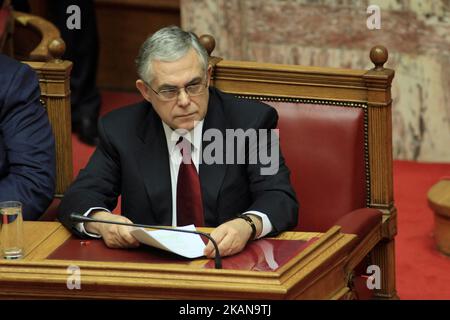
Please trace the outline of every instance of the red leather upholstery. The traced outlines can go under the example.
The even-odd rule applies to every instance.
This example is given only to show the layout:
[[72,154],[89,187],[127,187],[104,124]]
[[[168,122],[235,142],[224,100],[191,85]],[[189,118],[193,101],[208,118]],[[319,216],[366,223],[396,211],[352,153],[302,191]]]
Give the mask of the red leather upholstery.
[[376,209],[366,208],[361,208],[348,213],[339,219],[335,224],[341,226],[341,231],[345,233],[355,234],[358,235],[359,239],[363,238],[365,236],[379,224],[380,224],[382,219],[382,215],[380,211]]
[[[192,260],[182,258],[174,254],[155,248],[143,245],[136,249],[130,250],[123,250],[111,249],[106,246],[102,240],[80,240],[73,235],[48,256],[47,259],[56,260],[66,260],[124,262],[157,263],[167,263],[190,264]],[[301,240],[285,240],[265,239],[249,243],[244,251],[232,256],[222,257],[223,269],[266,271],[275,270],[283,266],[299,253],[317,240],[319,238],[313,238],[307,241]],[[204,265],[198,265],[199,268],[214,268],[214,261],[212,260]],[[269,256],[274,263],[265,259]]]
[[266,102],[277,109],[279,116],[278,124],[281,147],[287,164],[291,171],[291,180],[300,203],[299,222],[297,230],[304,231],[319,231],[324,232],[351,211],[351,215],[340,221],[344,223],[345,229],[362,236],[372,226],[374,221],[381,221],[381,214],[378,210],[369,211],[352,211],[366,207],[366,193],[364,147],[364,113],[361,108],[312,104],[277,102]]

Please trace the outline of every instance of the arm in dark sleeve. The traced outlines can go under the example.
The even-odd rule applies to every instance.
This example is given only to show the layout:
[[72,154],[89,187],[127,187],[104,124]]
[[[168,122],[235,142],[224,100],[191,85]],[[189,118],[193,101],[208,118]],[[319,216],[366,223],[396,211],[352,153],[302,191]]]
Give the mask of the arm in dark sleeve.
[[0,201],[13,200],[22,202],[23,207],[23,216],[25,220],[35,220],[45,211],[53,197],[55,189],[55,150],[54,139],[50,124],[45,109],[40,102],[40,93],[37,76],[28,66],[20,64],[9,83],[1,83],[6,87],[3,106],[0,107],[0,147],[0,151],[5,150],[4,160],[7,170],[0,177]]
[[75,227],[76,223],[72,222],[69,217],[72,212],[83,214],[91,208],[98,207],[106,208],[111,211],[115,208],[120,191],[121,174],[119,157],[114,147],[109,140],[101,120],[99,123],[99,131],[100,143],[85,168],[81,170],[77,178],[66,192],[59,208],[59,214],[58,219],[72,232],[81,237],[87,236],[78,231]]
[[[258,121],[257,129],[268,129],[266,141],[262,140],[260,134],[257,148],[250,147],[250,153],[258,152],[257,163],[248,165],[247,169],[253,201],[247,211],[258,211],[267,215],[273,227],[272,232],[268,235],[275,235],[296,226],[298,218],[298,204],[296,196],[290,182],[290,172],[286,165],[281,152],[278,136],[274,131],[271,135],[271,130],[276,128],[278,117],[276,110],[269,107]],[[274,153],[276,159],[269,164],[261,163],[260,154],[267,154],[269,159],[273,160],[271,156],[273,151],[279,151]]]

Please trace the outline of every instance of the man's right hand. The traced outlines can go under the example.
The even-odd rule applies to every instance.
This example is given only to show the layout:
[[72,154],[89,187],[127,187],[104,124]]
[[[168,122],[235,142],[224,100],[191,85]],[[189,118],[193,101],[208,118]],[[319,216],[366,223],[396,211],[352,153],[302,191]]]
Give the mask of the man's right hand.
[[[131,234],[132,227],[103,223],[89,222],[85,224],[85,228],[87,232],[101,235],[106,245],[110,248],[135,248],[139,246],[139,241],[134,238]],[[130,220],[123,216],[112,214],[108,212],[104,211],[98,211],[90,215],[92,218],[101,220],[122,222],[125,223],[132,223]]]

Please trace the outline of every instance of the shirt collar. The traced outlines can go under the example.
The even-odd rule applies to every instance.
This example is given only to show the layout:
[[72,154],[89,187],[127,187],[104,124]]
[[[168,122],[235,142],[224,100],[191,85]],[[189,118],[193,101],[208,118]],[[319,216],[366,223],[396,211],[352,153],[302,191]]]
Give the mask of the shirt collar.
[[173,153],[180,136],[182,136],[188,140],[193,146],[195,151],[200,150],[201,146],[202,136],[202,131],[203,127],[204,119],[199,121],[191,131],[187,132],[183,135],[176,131],[171,128],[163,121],[162,122],[166,138],[169,154]]

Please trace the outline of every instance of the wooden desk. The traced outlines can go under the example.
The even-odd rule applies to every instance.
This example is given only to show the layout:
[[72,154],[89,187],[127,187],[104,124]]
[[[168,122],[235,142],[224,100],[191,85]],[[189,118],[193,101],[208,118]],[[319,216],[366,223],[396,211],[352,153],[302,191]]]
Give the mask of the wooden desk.
[[[72,236],[59,222],[25,222],[25,255],[23,259],[14,261],[0,260],[0,298],[20,297],[25,298],[83,298],[130,299],[287,299],[341,299],[349,292],[344,266],[353,242],[356,236],[340,233],[340,227],[333,227],[326,234],[312,233],[286,232],[275,239],[292,241],[318,239],[274,271],[253,271],[204,268],[211,261],[206,259],[195,259],[184,264],[170,263],[147,263],[59,260],[51,260],[46,258]],[[67,268],[71,265],[77,265],[81,271],[81,290],[68,290],[67,285],[68,274]]]

